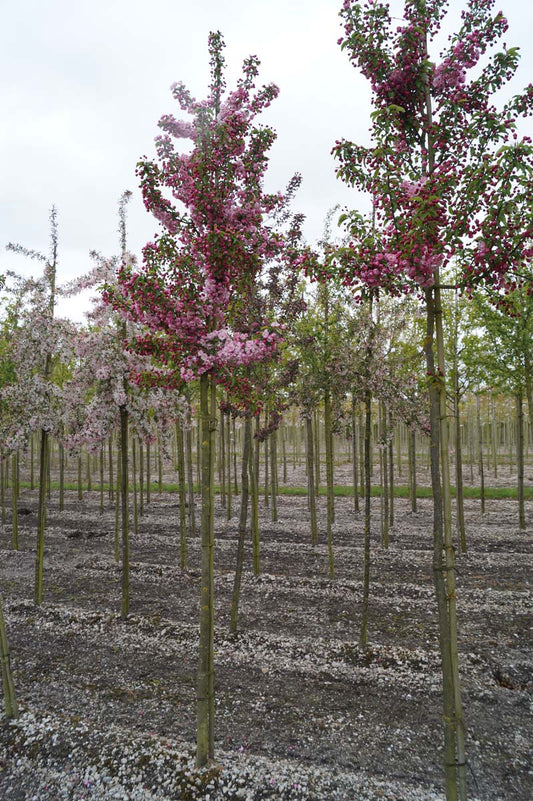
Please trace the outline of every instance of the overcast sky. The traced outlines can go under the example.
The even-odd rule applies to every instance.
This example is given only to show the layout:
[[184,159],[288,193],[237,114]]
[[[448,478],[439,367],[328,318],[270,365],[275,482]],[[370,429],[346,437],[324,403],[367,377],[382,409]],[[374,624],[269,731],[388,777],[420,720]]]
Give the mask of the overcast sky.
[[[337,203],[361,208],[363,200],[336,180],[330,151],[336,139],[344,138],[367,144],[370,102],[368,86],[336,44],[341,32],[338,15],[341,0],[76,0],[4,0],[0,54],[1,150],[0,272],[7,267],[29,275],[38,266],[3,250],[9,241],[48,253],[49,241],[48,213],[53,203],[58,207],[60,236],[60,282],[82,274],[90,267],[88,252],[93,249],[110,256],[118,251],[117,202],[125,188],[134,192],[128,215],[128,244],[138,256],[144,243],[152,238],[158,226],[142,207],[134,165],[142,155],[153,156],[158,119],[165,113],[181,114],[168,89],[174,81],[183,81],[197,99],[205,98],[209,78],[207,39],[210,30],[221,30],[226,42],[227,82],[230,89],[236,83],[243,59],[252,53],[261,59],[260,83],[276,82],[281,93],[262,120],[276,128],[278,139],[272,150],[267,189],[283,189],[294,171],[302,172],[303,182],[293,207],[306,215],[305,238],[312,244],[321,236],[326,211]],[[502,0],[499,6],[510,21],[506,44],[521,47],[522,62],[512,88],[514,94],[533,79],[533,3],[529,0]],[[451,0],[450,22],[456,18],[464,2]],[[69,310],[79,316],[79,306],[70,301]],[[400,15],[400,0],[394,0],[393,10]]]

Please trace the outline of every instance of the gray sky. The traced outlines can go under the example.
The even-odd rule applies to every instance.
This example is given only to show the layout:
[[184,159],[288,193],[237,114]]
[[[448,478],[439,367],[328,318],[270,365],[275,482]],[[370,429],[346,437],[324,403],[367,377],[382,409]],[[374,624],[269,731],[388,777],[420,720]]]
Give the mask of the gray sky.
[[[370,96],[367,84],[336,45],[341,32],[338,15],[341,0],[121,0],[23,0],[17,3],[4,1],[0,55],[0,87],[3,124],[0,129],[1,198],[0,231],[0,267],[28,274],[38,266],[2,250],[9,240],[47,253],[49,238],[48,214],[52,203],[59,209],[61,282],[86,272],[91,248],[110,256],[118,251],[117,202],[124,189],[134,190],[128,218],[128,245],[137,255],[159,227],[143,208],[135,174],[135,164],[142,155],[153,156],[158,117],[165,113],[181,114],[168,89],[174,81],[183,81],[198,100],[206,96],[209,77],[207,41],[209,30],[221,30],[226,40],[227,87],[235,86],[243,59],[253,53],[261,59],[260,83],[276,82],[281,94],[262,119],[275,128],[279,137],[272,150],[267,189],[283,189],[293,172],[301,171],[304,181],[292,207],[308,217],[303,233],[311,244],[321,235],[326,211],[337,203],[362,208],[362,198],[335,179],[331,149],[336,139],[345,138],[366,144],[368,140]],[[508,46],[521,46],[522,61],[511,91],[516,93],[533,78],[533,4],[528,0],[502,0],[499,6],[509,19]],[[463,2],[451,0],[450,22],[457,18]],[[68,310],[78,317],[81,303],[70,300]],[[402,4],[394,0],[392,10],[400,15]]]

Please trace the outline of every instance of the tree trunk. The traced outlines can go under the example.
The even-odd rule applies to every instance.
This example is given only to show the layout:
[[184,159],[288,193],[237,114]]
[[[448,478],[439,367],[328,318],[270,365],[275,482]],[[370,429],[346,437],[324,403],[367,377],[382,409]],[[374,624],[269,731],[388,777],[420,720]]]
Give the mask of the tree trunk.
[[368,638],[368,625],[369,603],[371,544],[371,462],[370,458],[371,436],[371,402],[372,398],[370,390],[365,389],[365,430],[364,443],[364,501],[365,515],[364,519],[363,564],[363,594],[360,633],[360,646],[366,649]]
[[324,430],[326,454],[326,478],[327,500],[327,535],[329,574],[330,579],[335,579],[335,574],[332,531],[332,526],[334,519],[334,486],[332,442],[331,419],[331,397],[329,388],[326,388],[324,398]]
[[102,443],[100,448],[99,457],[99,476],[100,508],[100,513],[103,514],[104,510],[104,448]]
[[457,525],[460,539],[461,551],[465,554],[467,550],[464,510],[463,474],[462,463],[462,447],[461,436],[460,413],[460,393],[458,369],[458,364],[454,363],[454,410],[455,432],[455,465],[456,487]]
[[2,454],[0,457],[0,496],[1,512],[2,526],[4,526],[6,522],[6,516],[5,493],[5,479],[7,468],[5,458]]
[[[192,433],[192,425],[190,409],[190,404],[187,398],[186,417],[185,416],[186,427],[186,433],[185,437],[186,455],[187,484],[188,494],[188,525],[189,529],[188,533],[190,539],[196,537],[196,518],[195,509],[196,505],[195,500],[193,470]],[[228,493],[231,494],[231,489]]]
[[132,458],[132,474],[133,496],[133,528],[135,537],[137,537],[139,530],[139,516],[138,503],[137,480],[137,449],[136,438],[134,435],[131,442]]
[[19,714],[19,710],[15,692],[13,679],[10,662],[10,654],[3,612],[2,598],[0,594],[0,657],[5,709],[5,714],[8,719],[13,719],[17,718]]
[[18,498],[17,475],[17,462],[16,453],[14,453],[12,457],[12,488],[11,492],[12,510],[12,546],[13,550],[19,550],[18,529]]
[[34,443],[34,436],[35,435],[31,434],[30,439],[30,489],[33,491],[35,487],[34,468],[34,452],[35,448]]
[[112,502],[114,499],[114,477],[113,460],[113,456],[112,435],[110,435],[108,441],[108,465],[109,487],[109,500]]
[[[226,467],[227,475],[226,479],[227,487],[227,521],[231,520],[232,516],[232,498],[233,494],[232,490],[231,469],[231,459],[232,455],[231,448],[231,427],[230,414],[228,411],[227,416],[226,432],[227,450]],[[224,418],[222,418],[222,422],[224,425]]]
[[517,490],[518,498],[519,528],[523,531],[526,527],[525,511],[524,502],[524,432],[523,409],[523,402],[522,393],[520,390],[516,395],[517,427]]
[[186,506],[186,488],[185,465],[184,439],[182,429],[178,419],[175,424],[176,436],[178,482],[179,506],[180,549],[180,568],[185,571],[187,567],[187,539]]
[[214,567],[213,563],[214,537],[214,468],[216,419],[215,394],[214,380],[204,373],[200,379],[201,451],[201,485],[202,499],[201,522],[201,580],[200,635],[197,692],[197,767],[203,767],[214,755],[214,677],[213,654],[214,622]]
[[382,492],[381,501],[381,525],[382,545],[386,550],[389,546],[389,509],[388,460],[387,434],[386,425],[386,410],[382,401],[379,402],[380,437],[380,454],[381,488]]
[[141,517],[144,513],[144,448],[143,443],[141,439],[139,439],[139,514]]
[[389,503],[389,526],[391,530],[394,526],[394,457],[393,424],[392,413],[388,412],[389,428]]
[[128,414],[127,407],[124,405],[119,407],[120,415],[120,453],[121,469],[120,486],[121,508],[122,540],[122,589],[121,616],[122,620],[126,620],[129,613],[130,598],[129,581],[129,480],[128,447]]
[[411,509],[413,513],[417,513],[417,465],[416,442],[416,429],[412,425],[409,432],[412,464],[411,479]]
[[249,484],[248,480],[251,446],[251,420],[248,416],[245,421],[241,479],[241,501],[237,545],[237,556],[232,598],[230,632],[236,635],[238,623],[238,612],[241,582],[244,559],[244,551],[249,495]]
[[[253,458],[250,454],[250,477],[251,499],[251,529],[253,560],[254,575],[259,575],[260,571],[260,544],[259,521],[259,478],[260,446],[259,439],[255,436],[253,446]],[[255,423],[256,433],[259,431],[260,420],[257,415]]]
[[224,413],[222,410],[220,414],[219,449],[218,453],[219,457],[218,462],[218,474],[219,478],[221,502],[222,508],[227,509],[226,488],[226,444],[224,418]]
[[352,417],[351,421],[352,435],[352,479],[354,495],[354,511],[356,514],[360,512],[359,493],[359,481],[358,458],[358,438],[359,434],[358,430],[356,412],[356,403],[354,398],[352,396]]
[[150,440],[147,440],[146,445],[146,504],[149,505],[151,501],[151,445]]
[[59,510],[62,511],[64,510],[64,493],[65,461],[65,457],[63,444],[60,441],[59,446]]
[[481,509],[482,515],[485,514],[485,491],[484,472],[483,449],[483,442],[481,421],[480,408],[480,398],[477,394],[476,399],[477,425],[478,441],[478,459],[480,482],[480,489]]
[[77,461],[77,497],[79,501],[83,500],[82,475],[82,456],[80,451]]
[[271,509],[271,518],[272,522],[278,522],[278,516],[277,497],[278,493],[278,475],[277,452],[277,430],[274,430],[270,437],[270,441],[271,483],[271,498],[272,502]]
[[49,447],[48,446],[48,431],[42,428],[41,435],[39,481],[39,492],[38,523],[35,572],[34,602],[37,606],[42,603],[43,589],[43,569],[44,547],[44,539],[46,523],[46,490]]
[[312,416],[310,412],[305,418],[307,438],[307,469],[308,495],[310,516],[311,528],[311,541],[313,545],[318,545],[318,532],[314,473],[313,435],[312,424]]
[[[448,512],[449,496],[448,478],[446,465],[447,455],[446,433],[447,429],[445,384],[443,358],[442,324],[439,290],[435,288],[435,298],[431,289],[426,289],[427,328],[424,346],[429,384],[430,412],[430,463],[433,498],[433,570],[439,620],[439,637],[443,682],[444,758],[447,801],[455,801],[459,797],[462,801],[466,800],[466,762],[464,748],[464,726],[462,714],[458,668],[454,550],[451,540],[451,520]],[[435,328],[437,337],[438,366],[435,365],[433,346]]]

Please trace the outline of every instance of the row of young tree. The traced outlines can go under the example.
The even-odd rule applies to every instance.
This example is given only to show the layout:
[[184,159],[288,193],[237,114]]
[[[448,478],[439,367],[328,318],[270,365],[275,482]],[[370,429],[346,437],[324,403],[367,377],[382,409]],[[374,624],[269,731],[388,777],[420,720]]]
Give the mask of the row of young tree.
[[[247,58],[235,90],[226,93],[222,36],[210,34],[211,86],[207,101],[197,102],[181,83],[171,91],[189,122],[166,115],[160,120],[156,159],[139,161],[137,170],[145,205],[161,224],[160,233],[144,249],[141,265],[126,249],[126,193],[120,200],[120,256],[108,260],[94,253],[96,267],[76,286],[59,289],[56,283],[58,235],[56,214],[53,210],[51,257],[12,247],[44,263],[44,278],[26,283],[8,275],[2,337],[1,425],[4,455],[25,449],[33,432],[40,431],[39,514],[34,602],[41,603],[47,478],[52,433],[64,450],[88,445],[97,451],[119,431],[123,588],[122,615],[128,614],[130,456],[136,476],[138,444],[148,448],[156,428],[162,443],[170,430],[178,432],[179,473],[192,470],[191,414],[197,406],[199,419],[201,576],[197,762],[201,767],[214,753],[213,562],[217,426],[222,432],[238,416],[243,424],[238,566],[234,591],[237,600],[250,493],[252,529],[257,528],[259,442],[269,441],[273,476],[277,460],[275,432],[288,409],[298,408],[305,423],[311,537],[317,539],[313,415],[322,409],[326,460],[327,532],[330,577],[335,575],[332,527],[334,516],[333,430],[344,421],[363,441],[364,529],[364,599],[360,640],[365,647],[369,581],[372,408],[377,403],[383,474],[390,473],[389,432],[400,422],[428,433],[433,511],[433,563],[443,677],[446,798],[467,799],[465,737],[458,667],[455,571],[449,454],[451,425],[464,393],[489,389],[514,397],[517,411],[516,446],[521,527],[526,525],[523,510],[524,397],[531,422],[532,260],[533,221],[530,213],[531,139],[517,136],[517,118],[531,114],[533,86],[496,109],[492,96],[511,78],[519,62],[515,48],[487,54],[507,27],[503,14],[492,15],[491,0],[471,0],[445,53],[436,64],[428,55],[445,13],[444,0],[405,0],[403,25],[394,31],[387,4],[345,1],[340,13],[345,27],[340,45],[371,83],[374,107],[370,148],[343,141],[333,148],[341,180],[370,194],[373,213],[345,212],[340,216],[341,242],[327,233],[314,251],[301,242],[301,217],[289,209],[301,178],[292,177],[285,192],[267,194],[262,186],[275,133],[254,120],[278,95],[274,84],[255,89],[259,60]],[[103,285],[87,327],[80,329],[54,316],[56,293]],[[184,137],[193,147],[183,154],[175,142]],[[191,472],[180,484],[192,490]],[[457,457],[462,436],[455,435]],[[318,284],[313,292],[303,278]]]

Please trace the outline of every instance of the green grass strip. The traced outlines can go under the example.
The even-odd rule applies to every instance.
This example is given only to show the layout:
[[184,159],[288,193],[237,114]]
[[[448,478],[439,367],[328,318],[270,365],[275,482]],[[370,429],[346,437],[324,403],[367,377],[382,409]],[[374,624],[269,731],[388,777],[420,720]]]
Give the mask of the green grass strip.
[[[517,499],[517,487],[485,487],[485,499]],[[279,486],[279,495],[290,496],[307,496],[307,487]],[[353,488],[345,485],[335,485],[333,494],[337,497],[353,497]],[[465,498],[481,499],[481,491],[479,487],[464,487],[463,493]],[[403,498],[409,498],[409,492],[406,486],[399,485],[394,487],[394,497]],[[432,497],[431,487],[419,486],[417,490],[417,498],[428,498]],[[178,493],[178,485],[172,483],[162,483],[162,493]],[[74,482],[65,482],[64,487],[65,491],[78,491],[78,484]],[[524,498],[528,500],[533,499],[533,487],[524,487]],[[377,486],[372,486],[371,491],[372,497],[381,497],[381,488]],[[159,483],[151,483],[150,492],[157,495],[159,491]],[[56,481],[51,481],[51,490],[58,490],[60,484]],[[92,492],[100,492],[100,485],[96,482],[92,487]],[[325,487],[320,487],[319,495],[325,496],[327,492]],[[30,488],[30,482],[20,482],[21,487]],[[104,492],[108,493],[109,489],[108,484],[104,483]],[[452,497],[456,496],[455,487],[451,487]],[[220,487],[215,485],[215,493],[220,494]],[[82,491],[87,492],[87,486],[83,484]],[[199,493],[199,487],[195,486],[194,491]],[[138,484],[137,489],[141,489]]]

